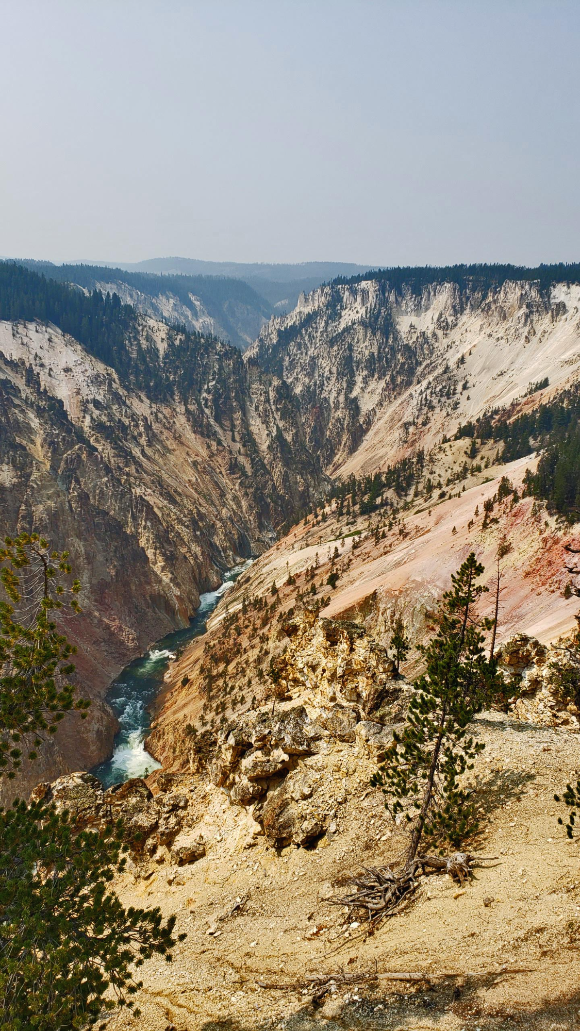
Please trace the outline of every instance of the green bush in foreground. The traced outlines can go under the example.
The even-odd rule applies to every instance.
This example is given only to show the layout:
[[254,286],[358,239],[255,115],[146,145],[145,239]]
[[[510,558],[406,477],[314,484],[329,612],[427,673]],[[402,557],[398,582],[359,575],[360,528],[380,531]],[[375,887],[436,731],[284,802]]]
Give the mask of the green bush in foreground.
[[57,813],[52,805],[16,803],[0,815],[0,1024],[5,1031],[72,1029],[94,1024],[103,1010],[132,1002],[131,998],[141,983],[134,980],[130,969],[158,952],[170,960],[175,916],[163,923],[160,910],[125,909],[110,885],[115,873],[123,869],[121,827],[75,833],[67,813]]

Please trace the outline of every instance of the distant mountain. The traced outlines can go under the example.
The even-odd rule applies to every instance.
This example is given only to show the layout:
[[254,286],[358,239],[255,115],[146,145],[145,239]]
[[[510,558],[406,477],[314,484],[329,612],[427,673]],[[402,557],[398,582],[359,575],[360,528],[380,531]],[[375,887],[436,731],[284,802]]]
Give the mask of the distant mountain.
[[120,267],[128,270],[164,274],[175,274],[225,276],[247,280],[249,278],[263,279],[281,283],[314,278],[321,282],[341,276],[352,276],[367,270],[369,266],[351,263],[318,261],[297,263],[248,263],[207,261],[180,257],[146,259],[137,263],[119,263]]
[[[226,277],[245,281],[280,314],[294,308],[301,293],[307,293],[324,283],[339,276],[348,277],[363,273],[373,266],[342,262],[262,263],[215,262],[179,257],[147,259],[136,263],[115,262],[116,266],[123,270],[167,276],[199,276]],[[107,264],[95,261],[88,263],[96,266]]]
[[68,282],[90,291],[97,289],[105,293],[116,292],[124,303],[130,304],[143,313],[183,326],[189,330],[210,334],[227,341],[242,350],[255,340],[273,310],[268,300],[241,279],[220,276],[158,275],[98,265],[73,264],[63,265],[23,259],[19,264],[60,282]]

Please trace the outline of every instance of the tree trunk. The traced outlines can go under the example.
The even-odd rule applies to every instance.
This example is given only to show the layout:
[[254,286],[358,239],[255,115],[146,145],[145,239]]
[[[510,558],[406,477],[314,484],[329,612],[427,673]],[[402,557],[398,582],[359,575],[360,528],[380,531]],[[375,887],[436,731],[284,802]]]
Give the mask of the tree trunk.
[[423,801],[417,824],[412,833],[409,849],[407,854],[406,867],[410,866],[416,856],[424,828],[433,793],[435,774],[437,769],[439,756],[443,740],[446,714],[446,710],[444,706],[440,722],[439,730],[433,754]]
[[495,606],[492,636],[491,640],[489,661],[493,661],[498,619],[499,605],[500,581],[500,570],[499,565],[500,561],[498,556],[497,563],[497,574],[496,587]]

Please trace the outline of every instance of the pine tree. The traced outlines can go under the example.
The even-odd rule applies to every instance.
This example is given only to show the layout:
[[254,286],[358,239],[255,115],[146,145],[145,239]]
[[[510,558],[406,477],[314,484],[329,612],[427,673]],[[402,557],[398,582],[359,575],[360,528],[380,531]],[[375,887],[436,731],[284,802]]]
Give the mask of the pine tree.
[[[157,952],[170,959],[175,918],[163,923],[160,910],[125,909],[110,886],[116,870],[123,870],[125,845],[121,823],[93,833],[73,827],[68,814],[41,800],[28,805],[18,800],[7,810],[0,809],[0,1024],[4,1030],[67,1031],[93,1026],[102,1011],[119,1003],[133,1007],[132,996],[139,986],[130,970]],[[72,646],[57,627],[55,616],[67,606],[78,613],[79,582],[74,580],[66,552],[57,553],[37,534],[23,534],[7,539],[0,553],[0,580],[6,597],[0,603],[0,770],[12,778],[21,762],[21,744],[30,740],[29,758],[33,760],[44,733],[55,734],[59,722],[71,708],[86,709],[88,703],[74,698]]]
[[405,623],[399,612],[395,617],[392,624],[392,633],[390,647],[393,653],[393,660],[395,664],[395,671],[398,676],[400,672],[400,665],[405,659],[410,649],[410,642],[405,629]]
[[59,553],[50,549],[47,541],[38,535],[22,533],[16,538],[6,538],[0,553],[0,582],[4,589],[5,598],[0,603],[0,772],[12,779],[22,762],[22,744],[27,741],[29,747],[28,758],[34,759],[44,734],[53,735],[66,712],[72,709],[87,710],[88,702],[74,698],[74,688],[69,679],[75,668],[70,660],[75,650],[58,628],[54,618],[58,612],[68,608],[77,614],[81,611],[77,600],[81,585],[73,579],[67,552]]
[[[390,815],[405,818],[411,831],[406,855],[399,867],[374,868],[351,880],[354,889],[351,893],[331,901],[358,911],[365,909],[372,924],[392,914],[417,887],[419,874],[428,869],[444,870],[462,882],[469,877],[474,856],[460,852],[443,859],[446,844],[457,847],[477,829],[477,814],[473,794],[459,782],[462,775],[473,768],[473,761],[484,746],[472,738],[468,729],[473,718],[484,706],[492,704],[501,684],[495,660],[486,657],[484,631],[491,629],[492,619],[477,619],[475,607],[486,588],[476,582],[484,570],[472,552],[452,578],[452,589],[444,594],[437,619],[437,632],[429,644],[421,648],[425,658],[425,672],[414,684],[415,694],[410,703],[405,726],[401,734],[394,733],[392,745],[387,749],[384,762],[370,783],[382,787]],[[426,854],[419,847],[423,844],[439,848],[440,855]]]
[[373,784],[382,786],[387,807],[393,816],[404,814],[411,827],[411,837],[407,855],[408,865],[416,858],[423,836],[432,845],[442,845],[446,842],[457,847],[476,830],[477,824],[474,802],[471,793],[459,783],[460,777],[473,766],[473,760],[484,747],[469,734],[468,727],[476,713],[492,701],[499,684],[496,661],[485,656],[483,631],[491,628],[492,620],[477,619],[474,611],[478,600],[487,589],[476,582],[484,570],[472,552],[452,578],[452,589],[444,594],[437,620],[438,626],[436,635],[423,650],[426,672],[414,683],[415,694],[410,703],[405,727],[401,734],[395,734],[384,763],[373,779]]
[[[52,805],[17,803],[0,814],[0,1024],[5,1031],[23,1031],[28,1027],[40,1031],[70,1031],[94,1025],[103,1009],[112,1009],[116,1003],[128,1005],[137,1016],[131,997],[141,985],[132,976],[132,968],[158,952],[170,960],[175,917],[163,922],[160,910],[125,909],[109,885],[116,871],[124,869],[122,827],[111,827],[99,832],[73,832],[67,813],[57,813]],[[104,999],[105,993],[113,994],[113,999]]]

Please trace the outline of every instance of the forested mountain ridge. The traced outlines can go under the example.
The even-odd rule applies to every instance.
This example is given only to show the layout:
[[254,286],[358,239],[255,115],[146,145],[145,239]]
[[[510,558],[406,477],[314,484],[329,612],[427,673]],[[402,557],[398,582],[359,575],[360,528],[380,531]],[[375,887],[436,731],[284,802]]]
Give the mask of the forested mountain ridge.
[[266,298],[241,279],[207,275],[157,274],[81,264],[55,265],[49,262],[23,261],[18,263],[57,282],[74,284],[85,291],[92,292],[96,289],[105,294],[117,294],[123,303],[131,306],[141,312],[192,331],[216,336],[233,344],[242,351],[254,340],[273,309]]
[[121,267],[131,271],[184,276],[223,276],[243,280],[268,302],[277,313],[288,311],[295,307],[301,293],[306,293],[338,276],[348,276],[363,273],[367,266],[344,262],[309,261],[300,263],[252,263],[208,261],[179,257],[148,259],[135,263],[123,263]]
[[[79,645],[79,667],[90,696],[99,700],[115,672],[166,632],[187,622],[199,603],[199,592],[218,585],[221,573],[239,559],[264,550],[274,537],[276,527],[313,499],[322,482],[318,464],[306,447],[297,404],[286,385],[243,359],[237,349],[214,338],[188,333],[136,313],[113,298],[91,295],[13,267],[0,265],[0,519],[2,534],[33,529],[67,545],[85,590],[84,603],[89,615],[73,625],[73,637]],[[113,725],[97,704],[81,733],[71,719],[58,738],[59,753],[47,753],[33,776],[53,775],[67,768],[89,767],[108,752]]]

